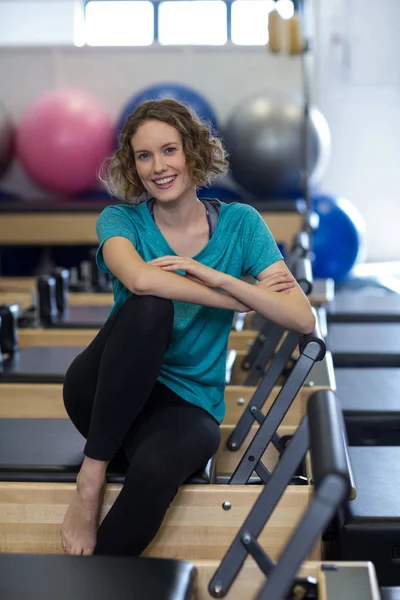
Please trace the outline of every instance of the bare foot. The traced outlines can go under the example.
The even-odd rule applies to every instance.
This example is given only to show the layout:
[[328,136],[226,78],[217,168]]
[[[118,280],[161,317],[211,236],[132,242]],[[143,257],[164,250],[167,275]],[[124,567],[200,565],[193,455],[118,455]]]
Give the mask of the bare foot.
[[80,474],[77,479],[77,487],[70,505],[66,513],[60,532],[61,533],[62,545],[65,552],[72,555],[90,555],[93,553],[96,543],[100,507],[105,483],[105,479],[102,481],[88,484]]

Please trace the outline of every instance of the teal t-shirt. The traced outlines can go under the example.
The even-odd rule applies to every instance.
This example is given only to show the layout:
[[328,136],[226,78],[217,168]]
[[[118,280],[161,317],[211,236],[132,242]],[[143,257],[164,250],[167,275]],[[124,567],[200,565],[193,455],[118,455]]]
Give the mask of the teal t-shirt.
[[[174,300],[174,320],[173,333],[158,380],[172,390],[183,399],[208,411],[218,422],[222,422],[225,412],[224,392],[225,388],[225,371],[228,341],[234,316],[234,311],[181,302]],[[276,243],[260,213],[250,205],[235,203],[229,204],[217,201],[220,206],[219,217],[212,237],[203,249],[193,259],[205,265],[239,279],[246,274],[255,277],[263,270],[282,258]],[[176,255],[157,226],[146,203],[138,205],[118,205],[106,207],[99,215],[96,226],[99,243],[97,254],[97,264],[102,271],[109,272],[102,255],[102,246],[107,239],[119,235],[128,239],[145,262],[167,255]],[[111,274],[115,304],[112,313],[132,294],[118,279]]]

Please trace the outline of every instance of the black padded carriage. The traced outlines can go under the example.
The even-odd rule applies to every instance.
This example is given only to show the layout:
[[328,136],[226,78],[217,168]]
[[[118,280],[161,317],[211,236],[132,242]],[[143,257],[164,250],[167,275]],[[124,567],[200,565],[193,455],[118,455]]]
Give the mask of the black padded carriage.
[[[75,482],[83,459],[83,448],[86,441],[75,428],[69,419],[31,419],[8,418],[0,420],[0,481],[15,482],[47,482],[68,483]],[[112,483],[123,483],[127,466],[127,462],[122,453],[110,463],[107,472],[107,482]],[[207,484],[215,482],[215,459],[211,458],[205,467],[188,478],[185,483],[190,484]]]
[[111,311],[112,305],[78,305],[76,306],[68,306],[63,314],[52,323],[47,324],[47,328],[66,329],[100,329],[106,321]]
[[71,363],[84,349],[84,347],[27,347],[18,349],[12,356],[3,359],[3,361],[0,365],[0,383],[63,383],[66,372]]
[[328,326],[327,347],[332,353],[335,367],[390,367],[400,366],[400,324],[393,323],[371,324],[357,323],[353,324],[343,323],[335,323]]
[[[14,354],[0,361],[0,383],[33,383],[62,384],[66,373],[71,363],[85,348],[83,347],[63,347],[39,346],[37,347],[27,347],[16,350]],[[234,349],[227,352],[226,367],[226,373],[227,383],[229,382],[230,374],[236,355]]]
[[[327,538],[334,542],[327,550],[326,560],[363,561],[370,561],[374,564],[380,585],[385,586],[400,586],[400,572],[397,564],[400,559],[400,505],[399,500],[400,466],[400,447],[386,446],[350,446],[348,448],[349,459],[357,488],[357,495],[347,502],[337,516],[334,527]],[[318,391],[321,402],[329,402],[333,391]],[[323,444],[320,451],[324,451]]]
[[344,414],[349,444],[353,446],[370,445],[378,446],[389,445],[400,446],[400,368],[337,368],[335,372],[337,395]]
[[400,553],[400,509],[399,496],[400,474],[400,447],[349,447],[350,459],[357,485],[357,497],[348,503],[344,512],[344,522],[340,532],[339,541],[339,552],[334,558],[338,560],[370,561],[374,564],[380,585],[385,586],[400,586],[400,571],[399,567]]
[[130,600],[136,598],[142,600],[193,600],[197,572],[194,565],[183,560],[105,556],[87,556],[83,557],[51,555],[0,554],[0,597],[9,600],[92,600]]
[[339,293],[327,307],[327,320],[331,323],[357,323],[355,322],[366,323],[400,322],[400,295],[395,294],[387,295],[373,295],[349,293]]

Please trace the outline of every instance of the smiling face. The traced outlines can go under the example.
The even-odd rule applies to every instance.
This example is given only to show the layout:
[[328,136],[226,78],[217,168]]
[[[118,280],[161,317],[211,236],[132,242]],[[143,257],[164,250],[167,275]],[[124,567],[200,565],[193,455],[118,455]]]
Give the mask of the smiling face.
[[151,196],[162,202],[171,202],[195,193],[195,186],[191,180],[183,147],[181,136],[177,129],[166,123],[155,120],[149,120],[140,125],[136,132],[132,137],[131,144],[134,154],[137,173],[143,185]]

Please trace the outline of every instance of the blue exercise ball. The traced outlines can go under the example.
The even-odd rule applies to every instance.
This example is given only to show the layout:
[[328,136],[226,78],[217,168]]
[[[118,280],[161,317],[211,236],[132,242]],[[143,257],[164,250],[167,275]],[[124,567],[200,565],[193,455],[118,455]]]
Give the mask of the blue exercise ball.
[[225,203],[240,202],[242,201],[241,197],[238,193],[233,190],[229,188],[218,185],[212,185],[208,187],[201,188],[197,190],[197,194],[198,198],[211,199],[215,198]]
[[364,243],[365,223],[361,214],[355,206],[346,199],[334,197],[329,195],[315,195],[313,199],[313,207],[319,218],[319,226],[313,236],[313,252],[315,256],[313,267],[313,274],[315,278],[331,278],[338,283],[345,280],[356,263],[362,258],[364,251]]
[[184,104],[193,110],[199,116],[202,121],[207,121],[211,126],[215,133],[218,129],[218,124],[216,115],[211,105],[200,93],[185,85],[174,83],[160,83],[146,88],[130,99],[125,105],[117,122],[117,137],[123,128],[128,117],[140,103],[148,100],[157,99],[174,99]]

